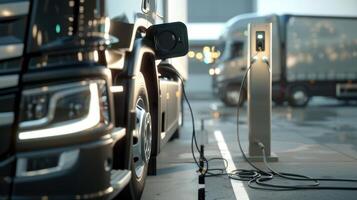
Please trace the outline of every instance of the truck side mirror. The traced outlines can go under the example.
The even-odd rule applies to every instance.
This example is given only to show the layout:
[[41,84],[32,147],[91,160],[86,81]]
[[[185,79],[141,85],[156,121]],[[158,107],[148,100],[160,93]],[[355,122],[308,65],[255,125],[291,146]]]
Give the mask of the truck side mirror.
[[181,22],[176,22],[172,23],[166,23],[157,25],[153,25],[149,28],[147,32],[147,36],[154,44],[155,52],[158,59],[164,59],[183,56],[187,54],[188,50],[188,40],[187,29],[185,24]]

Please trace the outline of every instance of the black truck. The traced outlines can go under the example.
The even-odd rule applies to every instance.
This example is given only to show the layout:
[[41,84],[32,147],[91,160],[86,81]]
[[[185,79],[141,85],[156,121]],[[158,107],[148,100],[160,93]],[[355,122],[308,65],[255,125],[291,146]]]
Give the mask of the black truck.
[[188,48],[187,31],[183,22],[157,24],[164,21],[158,12],[160,4],[153,0],[0,0],[0,199],[140,199],[144,187],[147,174],[156,175],[156,158],[161,148],[170,138],[178,136],[182,94],[181,80],[170,69],[176,67],[169,64],[169,58],[186,55]]

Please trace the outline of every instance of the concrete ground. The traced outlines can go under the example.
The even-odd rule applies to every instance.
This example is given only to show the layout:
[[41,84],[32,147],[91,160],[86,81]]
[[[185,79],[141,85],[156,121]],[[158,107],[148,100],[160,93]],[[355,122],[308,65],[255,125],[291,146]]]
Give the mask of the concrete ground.
[[[315,98],[307,108],[297,109],[286,106],[273,108],[272,129],[272,150],[279,158],[279,162],[271,163],[272,167],[280,171],[298,173],[310,176],[328,178],[332,177],[347,178],[357,178],[357,122],[357,105],[345,105],[337,101]],[[181,138],[168,143],[160,153],[158,167],[158,175],[149,177],[147,181],[143,197],[144,200],[184,200],[197,199],[198,178],[196,172],[197,168],[193,163],[190,149],[191,133],[192,127],[188,112],[186,108],[184,126],[181,131]],[[235,109],[224,107],[218,100],[211,98],[202,100],[201,96],[196,97],[191,95],[191,103],[195,113],[197,134],[204,132],[208,135],[208,143],[206,147],[206,157],[210,158],[220,156],[222,152],[226,155],[227,151],[232,157],[233,162],[229,168],[250,168],[243,159],[236,142],[236,113]],[[357,191],[319,190],[272,191],[256,190],[247,187],[247,182],[232,181],[225,176],[211,177],[206,179],[206,199],[275,199],[308,199],[341,200],[357,198]],[[240,126],[243,148],[247,149],[246,106],[241,113]],[[221,133],[225,144],[227,147],[226,151],[218,146],[217,137],[216,133]],[[200,131],[200,119],[205,119],[205,131]],[[213,161],[210,166],[214,167],[223,165],[223,161]],[[335,183],[327,183],[323,185],[333,185],[341,186],[347,184]],[[288,184],[292,182],[273,182]]]

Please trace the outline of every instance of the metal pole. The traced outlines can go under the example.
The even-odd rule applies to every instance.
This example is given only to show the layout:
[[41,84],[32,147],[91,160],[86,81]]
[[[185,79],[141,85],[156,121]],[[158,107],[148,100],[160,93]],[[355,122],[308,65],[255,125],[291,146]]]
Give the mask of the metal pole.
[[[277,161],[277,157],[272,156],[271,151],[271,124],[272,102],[272,77],[271,69],[272,64],[271,53],[272,46],[271,44],[272,36],[271,38],[272,24],[270,23],[263,24],[248,24],[248,39],[249,43],[248,48],[248,66],[252,65],[248,74],[247,80],[248,94],[248,119],[249,141],[249,159],[252,161],[262,161],[263,157],[261,149],[258,145],[258,142],[264,143],[265,149],[265,153],[269,161]],[[256,60],[251,64],[252,59]]]

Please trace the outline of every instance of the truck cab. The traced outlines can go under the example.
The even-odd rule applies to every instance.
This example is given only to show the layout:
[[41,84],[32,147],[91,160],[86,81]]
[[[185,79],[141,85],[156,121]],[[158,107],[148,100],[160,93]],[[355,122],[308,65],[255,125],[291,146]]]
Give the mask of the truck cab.
[[0,199],[140,199],[147,174],[156,174],[156,158],[161,148],[179,129],[179,112],[181,108],[181,79],[167,71],[167,67],[180,67],[170,65],[167,59],[186,55],[188,47],[186,26],[182,23],[158,24],[157,2],[152,0],[18,0],[14,1],[0,0]]

